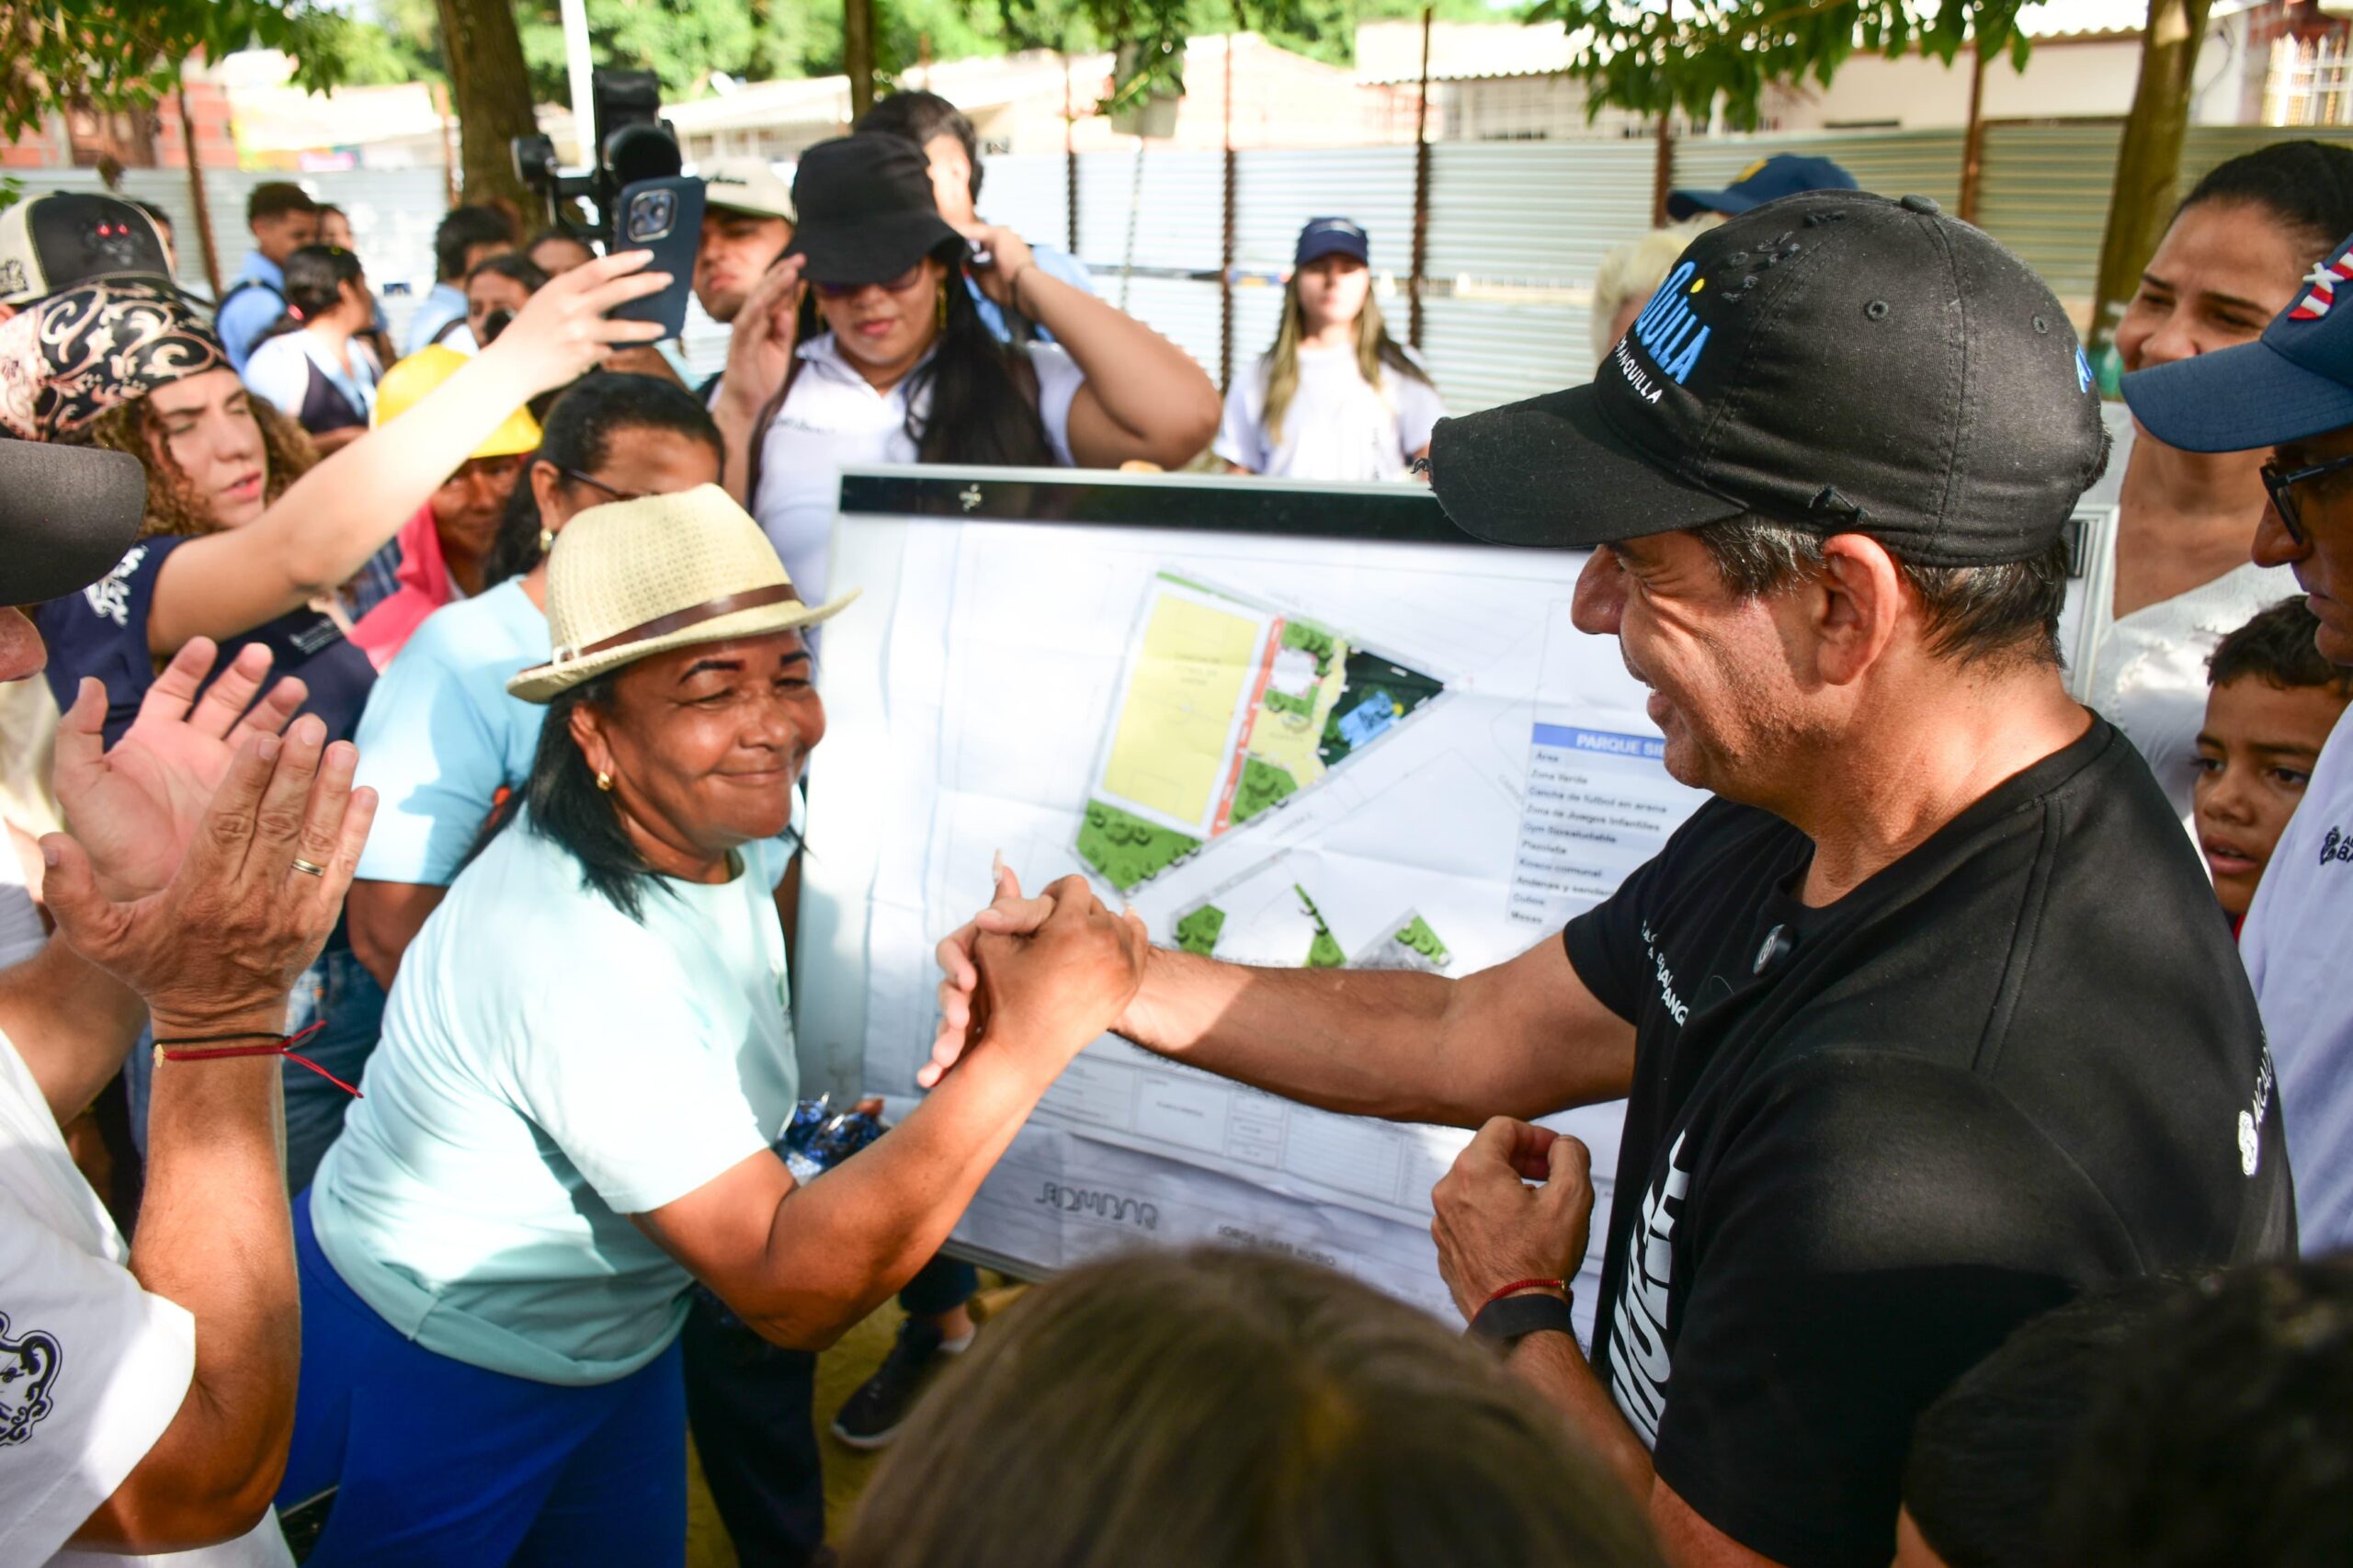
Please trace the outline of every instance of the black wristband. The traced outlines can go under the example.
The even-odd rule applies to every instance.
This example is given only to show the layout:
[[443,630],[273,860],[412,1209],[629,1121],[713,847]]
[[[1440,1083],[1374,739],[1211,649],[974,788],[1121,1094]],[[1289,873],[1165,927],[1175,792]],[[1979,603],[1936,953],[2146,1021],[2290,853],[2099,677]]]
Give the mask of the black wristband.
[[1568,1333],[1574,1339],[1574,1328],[1570,1301],[1545,1292],[1508,1297],[1488,1303],[1472,1319],[1465,1335],[1506,1346],[1530,1334],[1552,1331]]

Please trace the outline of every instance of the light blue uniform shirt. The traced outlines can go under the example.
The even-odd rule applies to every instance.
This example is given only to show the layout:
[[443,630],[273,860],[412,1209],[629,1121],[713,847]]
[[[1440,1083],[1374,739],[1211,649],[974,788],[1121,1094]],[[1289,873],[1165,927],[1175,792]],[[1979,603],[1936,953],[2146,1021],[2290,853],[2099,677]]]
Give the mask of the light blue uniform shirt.
[[[283,272],[279,267],[256,251],[248,254],[215,317],[215,328],[233,367],[242,374],[245,362],[261,333],[276,322],[285,310]],[[264,286],[241,288],[236,285],[249,282]]]
[[689,1274],[627,1219],[681,1199],[769,1146],[798,1096],[785,953],[771,891],[786,867],[777,840],[745,846],[738,875],[717,887],[665,880],[645,888],[642,926],[584,885],[576,858],[534,831],[525,812],[466,869],[404,955],[358,1100],[316,1176],[311,1207],[321,1249],[347,1283],[397,1331],[435,1353],[502,1373],[564,1386],[605,1383],[637,1370],[670,1346],[686,1316]]
[[[1090,272],[1083,262],[1053,246],[1033,243],[1029,247],[1034,264],[1045,272],[1090,294],[1094,293]],[[983,294],[976,282],[967,276],[966,283],[979,315],[991,333],[1002,342],[1011,340],[1003,308]],[[1051,334],[1040,326],[1034,326],[1035,337],[1045,342],[1054,342]]]
[[423,885],[448,885],[478,836],[501,789],[519,789],[529,775],[546,709],[508,696],[505,684],[514,675],[552,657],[548,622],[516,578],[429,614],[375,683],[354,740],[361,754],[357,782],[376,789],[381,803],[356,875],[366,880]]
[[462,287],[452,282],[438,281],[421,301],[410,320],[404,354],[412,354],[431,344],[441,328],[452,320],[462,320],[467,314],[467,300]]

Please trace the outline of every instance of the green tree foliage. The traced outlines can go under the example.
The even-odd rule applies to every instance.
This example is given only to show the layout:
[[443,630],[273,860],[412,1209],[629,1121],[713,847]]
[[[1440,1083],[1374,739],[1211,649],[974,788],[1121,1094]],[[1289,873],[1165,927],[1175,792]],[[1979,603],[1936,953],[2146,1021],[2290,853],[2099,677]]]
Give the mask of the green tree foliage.
[[1557,20],[1573,34],[1588,31],[1590,40],[1568,70],[1589,87],[1589,114],[1608,105],[1651,116],[1677,107],[1694,120],[1708,119],[1720,93],[1728,120],[1740,129],[1755,128],[1765,86],[1811,78],[1826,86],[1841,64],[1859,49],[1895,59],[1915,48],[1949,64],[1973,35],[1989,58],[2006,50],[2016,66],[2023,66],[2031,42],[2017,23],[2024,0],[1675,0],[1670,19],[1657,0],[1540,0],[1527,13],[1532,20]]
[[212,60],[249,46],[280,49],[296,59],[296,81],[316,90],[338,82],[352,23],[321,0],[13,0],[0,6],[0,136],[12,138],[39,127],[47,114],[63,103],[82,100],[109,110],[150,106],[176,86],[182,63],[199,53]]

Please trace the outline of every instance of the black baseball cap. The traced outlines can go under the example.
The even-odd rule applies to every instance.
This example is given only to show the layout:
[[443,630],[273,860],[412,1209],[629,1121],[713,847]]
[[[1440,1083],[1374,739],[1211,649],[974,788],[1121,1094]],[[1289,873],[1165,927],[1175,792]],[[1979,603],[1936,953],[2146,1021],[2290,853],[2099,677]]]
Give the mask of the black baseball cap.
[[1570,549],[1702,526],[1752,511],[1788,521],[1872,535],[1921,566],[1967,566],[2028,559],[2052,544],[2104,462],[2106,443],[2089,366],[2056,297],[2019,258],[1978,229],[1942,214],[1931,199],[1825,190],[1788,199],[1739,216],[1695,238],[1591,383],[1437,425],[1431,456],[1432,486],[1450,517],[1472,535],[1499,542]]
[[0,303],[21,305],[88,281],[118,277],[146,276],[168,279],[171,274],[158,231],[146,211],[120,199],[91,192],[51,192],[19,202],[0,214]]
[[1369,238],[1365,230],[1353,221],[1343,217],[1313,218],[1301,231],[1295,247],[1294,267],[1303,267],[1328,255],[1346,255],[1369,263]]
[[792,203],[800,217],[795,234],[784,254],[806,256],[805,274],[811,281],[841,285],[881,283],[898,278],[940,245],[962,239],[938,214],[925,153],[906,138],[886,133],[858,133],[817,143],[801,153],[792,186]]

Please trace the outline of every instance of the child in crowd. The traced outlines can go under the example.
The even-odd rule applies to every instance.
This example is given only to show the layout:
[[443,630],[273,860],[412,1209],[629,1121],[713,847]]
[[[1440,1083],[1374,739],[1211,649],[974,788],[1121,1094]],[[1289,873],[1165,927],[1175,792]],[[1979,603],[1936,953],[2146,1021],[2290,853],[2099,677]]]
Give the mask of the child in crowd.
[[1432,432],[1444,408],[1423,367],[1389,335],[1371,291],[1367,232],[1348,218],[1313,219],[1300,233],[1276,341],[1256,366],[1233,379],[1214,450],[1233,472],[1347,483],[1405,479],[1412,462],[1427,456]]
[[2288,598],[2262,611],[2222,639],[2209,661],[2211,685],[2203,725],[2197,738],[2198,773],[2194,785],[2194,828],[2219,898],[2235,930],[2243,921],[2268,860],[2308,785],[2320,751],[2353,694],[2347,673],[2324,660],[2314,646],[2315,619],[2302,598]]

